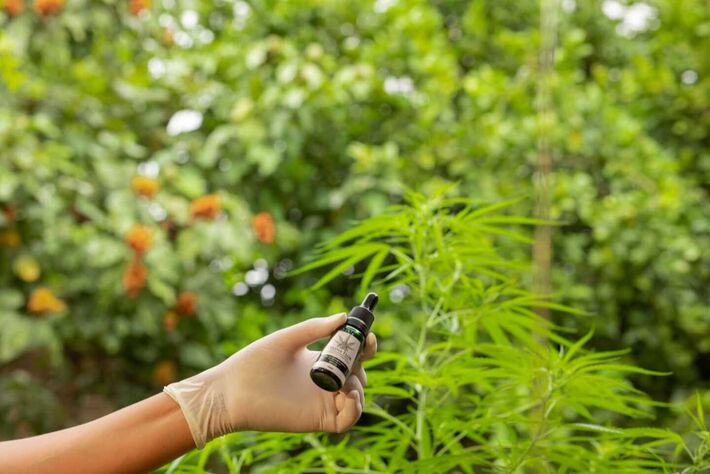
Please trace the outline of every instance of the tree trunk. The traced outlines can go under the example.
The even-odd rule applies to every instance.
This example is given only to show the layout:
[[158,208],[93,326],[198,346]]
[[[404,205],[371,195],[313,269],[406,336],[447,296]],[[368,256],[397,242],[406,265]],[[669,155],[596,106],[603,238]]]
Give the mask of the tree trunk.
[[[552,166],[551,133],[554,122],[554,112],[552,104],[552,85],[554,78],[554,67],[557,27],[557,0],[541,0],[540,26],[539,73],[536,102],[538,127],[538,156],[534,178],[535,207],[534,214],[537,219],[549,221],[550,217]],[[533,249],[533,291],[539,295],[547,295],[551,294],[552,226],[539,224],[535,227]],[[543,317],[549,317],[549,308],[539,307],[535,311]]]

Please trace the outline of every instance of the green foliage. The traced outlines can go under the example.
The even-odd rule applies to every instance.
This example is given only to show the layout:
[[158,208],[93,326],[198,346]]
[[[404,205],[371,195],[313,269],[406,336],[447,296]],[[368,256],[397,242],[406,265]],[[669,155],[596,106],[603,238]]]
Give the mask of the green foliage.
[[[382,342],[383,351],[365,364],[368,374],[365,422],[346,437],[284,434],[239,434],[214,442],[202,452],[189,455],[171,465],[165,472],[187,472],[206,468],[211,459],[221,460],[231,473],[251,465],[268,472],[613,472],[671,472],[683,466],[678,456],[685,447],[685,439],[670,430],[650,427],[619,428],[617,422],[624,418],[652,418],[655,404],[626,379],[627,374],[662,375],[624,363],[622,357],[627,351],[593,352],[584,348],[592,333],[573,343],[560,336],[552,325],[531,309],[544,304],[564,310],[521,289],[515,278],[515,268],[499,252],[498,240],[523,235],[514,225],[527,220],[496,213],[502,205],[478,206],[465,199],[409,194],[406,202],[349,229],[321,246],[316,260],[301,270],[327,266],[339,270],[327,272],[317,284],[323,284],[337,277],[343,264],[352,265],[367,261],[361,278],[376,279],[367,286],[379,291],[406,286],[412,295],[399,305],[380,308],[378,319],[399,318],[397,337]],[[703,443],[692,456],[687,473],[709,461],[704,453],[707,431],[700,406],[696,421]]]
[[[125,0],[71,0],[54,14],[40,15],[26,1],[20,15],[0,12],[0,386],[11,386],[16,400],[28,399],[41,382],[63,388],[36,401],[50,415],[16,412],[0,421],[3,437],[54,429],[76,420],[76,394],[99,393],[119,407],[155,391],[172,373],[154,369],[179,366],[176,378],[207,367],[262,334],[308,316],[343,310],[357,292],[376,284],[397,303],[405,283],[411,294],[376,326],[393,354],[417,348],[419,323],[436,313],[424,340],[435,342],[474,319],[476,352],[490,344],[528,347],[539,335],[565,348],[574,335],[596,330],[586,346],[604,352],[630,346],[625,363],[673,373],[665,378],[627,374],[656,399],[679,400],[707,386],[710,348],[710,219],[710,140],[710,14],[703,0],[655,0],[648,3],[654,17],[641,31],[625,31],[624,20],[603,14],[603,2],[557,1],[557,47],[551,80],[552,218],[560,224],[554,230],[553,275],[559,306],[524,293],[529,236],[515,226],[533,223],[476,207],[458,218],[460,202],[447,203],[454,213],[436,224],[460,233],[460,240],[427,255],[412,256],[401,229],[430,227],[417,205],[365,222],[386,232],[348,230],[352,220],[378,216],[388,204],[401,202],[405,188],[426,194],[443,183],[458,182],[461,195],[483,202],[506,202],[530,195],[539,130],[534,99],[539,79],[539,1],[238,1],[158,0],[136,15]],[[153,243],[143,256],[148,279],[137,297],[129,298],[121,280],[133,254],[124,236],[137,223],[153,232]],[[389,391],[399,411],[370,412],[370,425],[389,413],[394,424],[418,404],[415,385],[401,386],[384,379],[372,390]],[[282,280],[293,262],[302,262],[318,241],[327,241],[320,264],[329,266],[319,283],[313,272]],[[249,287],[246,296],[230,294],[258,264],[277,291],[274,301],[260,298],[261,283]],[[520,362],[567,374],[562,354],[535,346]],[[163,322],[183,290],[197,295],[197,315],[182,317],[174,330]],[[216,219],[191,219],[191,202],[209,193],[221,196],[221,212]],[[231,443],[259,442],[265,459],[276,457],[283,438],[239,435]],[[31,295],[42,286],[52,290],[54,312],[30,312]],[[167,126],[180,110],[199,114],[198,128],[181,133]],[[276,238],[263,240],[251,220],[262,211],[273,217]],[[161,189],[153,197],[139,196],[130,184],[137,175],[154,179]],[[508,432],[499,433],[510,449],[495,456],[510,467],[523,453]],[[551,323],[539,320],[531,309],[544,303],[554,311]],[[511,203],[516,215],[529,216],[531,198]],[[321,437],[309,436],[304,456],[316,456]],[[381,357],[380,377],[404,363]],[[531,426],[519,425],[514,434],[530,442]],[[427,264],[425,282],[409,259]],[[612,432],[581,431],[573,436],[612,436]],[[333,278],[356,267],[357,280]],[[585,404],[566,408],[583,419]],[[635,425],[625,417],[616,421],[624,430]],[[587,316],[570,318],[570,306]],[[537,441],[527,459],[546,445]],[[520,386],[538,389],[529,379]],[[436,307],[442,297],[450,309]]]

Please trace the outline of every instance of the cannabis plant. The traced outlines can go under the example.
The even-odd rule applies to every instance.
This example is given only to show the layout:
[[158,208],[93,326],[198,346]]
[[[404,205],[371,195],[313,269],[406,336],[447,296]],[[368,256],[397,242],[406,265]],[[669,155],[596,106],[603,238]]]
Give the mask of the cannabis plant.
[[506,203],[482,205],[467,199],[409,194],[405,203],[358,224],[319,247],[315,259],[301,268],[301,272],[328,268],[315,286],[325,285],[350,268],[356,268],[362,291],[374,289],[402,302],[382,305],[378,319],[395,318],[395,333],[381,342],[382,351],[365,365],[368,373],[365,414],[357,427],[345,435],[261,433],[239,433],[217,440],[202,451],[192,453],[166,467],[167,473],[226,468],[229,472],[426,473],[557,473],[580,472],[591,473],[698,472],[707,467],[708,433],[700,406],[695,417],[700,441],[687,444],[682,436],[668,430],[649,427],[657,403],[633,387],[626,377],[630,374],[661,375],[623,363],[625,351],[593,352],[583,348],[589,337],[562,332],[546,318],[538,316],[537,308],[548,307],[573,317],[575,311],[533,294],[523,288],[528,266],[510,257],[529,238],[521,229],[535,221],[505,214]]

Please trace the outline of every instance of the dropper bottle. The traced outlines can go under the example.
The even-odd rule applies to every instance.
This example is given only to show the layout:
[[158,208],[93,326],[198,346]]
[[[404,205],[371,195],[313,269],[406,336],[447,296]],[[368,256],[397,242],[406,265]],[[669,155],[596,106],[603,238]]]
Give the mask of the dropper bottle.
[[353,307],[348,315],[347,322],[339,329],[335,333],[328,342],[314,364],[310,372],[311,379],[322,389],[332,392],[339,390],[344,384],[364,346],[366,338],[374,321],[373,311],[379,299],[377,293],[368,293],[361,305]]

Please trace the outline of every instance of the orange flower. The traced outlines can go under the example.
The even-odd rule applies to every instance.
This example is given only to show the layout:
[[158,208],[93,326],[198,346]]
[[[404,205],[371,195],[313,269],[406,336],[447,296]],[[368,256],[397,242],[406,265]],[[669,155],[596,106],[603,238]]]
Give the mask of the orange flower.
[[45,16],[58,12],[62,8],[64,4],[64,0],[34,0],[33,7],[36,13]]
[[170,310],[166,312],[163,316],[163,326],[168,332],[172,332],[177,327],[179,320],[178,316],[175,312]]
[[37,287],[29,296],[27,304],[27,310],[32,313],[39,315],[43,315],[62,311],[67,308],[64,301],[56,297],[52,291],[45,287]]
[[13,248],[19,246],[21,240],[19,234],[13,229],[6,229],[0,231],[0,246],[4,246],[6,247]]
[[193,218],[197,218],[214,219],[222,210],[221,196],[215,194],[208,194],[196,199],[191,202],[191,214]]
[[125,293],[131,298],[137,297],[142,289],[145,287],[148,273],[147,269],[143,264],[138,254],[135,254],[131,260],[125,270],[122,278],[122,282]]
[[167,385],[175,380],[177,370],[175,362],[167,360],[156,363],[154,367],[152,375],[152,380],[154,384],[159,386],[163,386]]
[[[17,207],[11,204],[4,207],[2,211],[5,217],[5,219],[9,222],[11,222],[15,220],[17,216]],[[10,3],[6,3],[6,9],[9,4]]]
[[125,240],[135,251],[139,255],[148,250],[152,244],[152,231],[147,226],[139,225],[134,225],[125,236]]
[[260,212],[253,217],[251,222],[252,228],[256,235],[258,240],[263,243],[270,244],[274,242],[276,230],[273,218],[269,212]]
[[17,16],[22,12],[23,8],[23,4],[22,0],[5,0],[4,10],[11,16]]
[[187,291],[184,291],[179,293],[177,298],[177,302],[174,309],[179,315],[186,316],[191,316],[195,314],[197,310],[197,305],[198,297],[196,293]]
[[152,178],[141,176],[136,176],[132,178],[131,184],[133,189],[135,193],[141,196],[148,198],[152,198],[160,189],[160,185],[158,181]]
[[143,10],[150,8],[151,4],[151,0],[131,0],[129,9],[132,14],[136,15],[140,14]]

